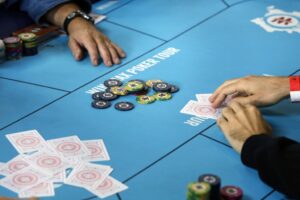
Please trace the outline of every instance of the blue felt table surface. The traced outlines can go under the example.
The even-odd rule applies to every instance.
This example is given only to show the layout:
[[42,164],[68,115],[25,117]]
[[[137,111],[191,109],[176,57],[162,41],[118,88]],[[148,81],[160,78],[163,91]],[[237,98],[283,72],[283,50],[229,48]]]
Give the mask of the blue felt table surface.
[[[285,197],[263,183],[259,178],[256,171],[246,167],[240,161],[239,156],[230,146],[213,120],[209,119],[191,127],[187,122],[193,117],[179,112],[189,100],[196,100],[196,93],[211,93],[226,80],[248,75],[263,75],[286,76],[300,73],[300,33],[276,32],[270,33],[250,21],[266,14],[268,7],[272,5],[287,12],[300,11],[300,2],[295,0],[272,0],[242,1],[232,0],[182,1],[136,0],[120,1],[104,0],[94,5],[93,12],[107,15],[107,20],[97,25],[101,30],[126,51],[128,57],[119,65],[108,68],[102,64],[98,67],[92,67],[88,58],[78,62],[74,60],[67,46],[67,38],[62,36],[40,47],[39,55],[6,62],[0,65],[0,115],[0,161],[5,162],[18,154],[5,137],[9,133],[37,129],[46,140],[73,135],[77,135],[83,140],[103,138],[111,158],[109,162],[99,162],[114,167],[112,176],[128,185],[129,189],[119,195],[111,196],[109,200],[154,200],[165,199],[180,200],[185,199],[187,183],[197,180],[200,174],[208,172],[218,174],[222,179],[223,185],[231,184],[240,186],[244,191],[246,199],[280,199]],[[160,79],[179,86],[181,90],[173,95],[172,100],[145,105],[138,104],[133,95],[119,98],[113,102],[128,101],[135,103],[135,109],[129,112],[121,112],[111,107],[104,110],[96,110],[91,107],[92,98],[89,92],[107,79],[127,73],[130,79]],[[261,109],[264,116],[270,123],[276,136],[285,136],[300,141],[300,136],[296,131],[300,122],[300,106],[285,100],[277,105]],[[56,189],[56,195],[51,199],[97,199],[94,195],[83,189],[64,185]],[[150,58],[156,62],[153,66],[131,72],[134,68]],[[0,186],[0,195],[14,197],[17,195]],[[156,56],[169,49],[177,52],[161,59]]]

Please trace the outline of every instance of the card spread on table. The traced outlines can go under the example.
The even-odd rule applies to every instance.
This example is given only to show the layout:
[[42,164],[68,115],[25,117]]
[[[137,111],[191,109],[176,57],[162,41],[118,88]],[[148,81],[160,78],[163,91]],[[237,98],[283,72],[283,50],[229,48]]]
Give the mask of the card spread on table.
[[127,186],[113,178],[108,176],[113,170],[111,166],[90,163],[88,162],[105,161],[110,160],[108,152],[102,139],[88,140],[82,140],[77,136],[72,136],[53,139],[47,141],[35,130],[33,130],[5,135],[20,154],[5,163],[0,162],[0,175],[5,176],[0,181],[0,186],[4,187],[14,192],[18,193],[19,198],[40,197],[48,197],[55,196],[55,190],[54,183],[63,183],[84,188],[101,198],[110,196],[127,189]]

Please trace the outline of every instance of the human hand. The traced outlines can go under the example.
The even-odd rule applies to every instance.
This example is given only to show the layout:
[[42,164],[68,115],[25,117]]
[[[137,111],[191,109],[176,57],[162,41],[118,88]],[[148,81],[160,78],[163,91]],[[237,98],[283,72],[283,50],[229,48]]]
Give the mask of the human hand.
[[69,40],[68,44],[76,60],[81,60],[84,54],[83,49],[84,48],[87,50],[93,65],[99,65],[99,54],[104,62],[105,66],[111,66],[114,64],[120,64],[120,58],[124,58],[126,56],[123,50],[111,41],[102,33],[91,23],[81,18],[78,17],[71,21],[68,27],[69,36]]
[[[13,198],[1,197],[0,195],[0,200],[18,200]],[[39,200],[36,198],[30,198],[27,200]],[[24,198],[23,200],[25,200]]]
[[221,129],[225,136],[228,141],[236,151],[240,153],[243,146],[246,140],[251,136],[259,134],[270,134],[272,129],[270,125],[265,121],[260,112],[255,106],[249,104],[243,105],[237,102],[232,102],[229,106],[225,107],[222,112],[222,116],[217,119],[217,123]]
[[289,96],[289,77],[275,77],[253,76],[247,76],[247,77],[230,80],[223,83],[213,94],[210,98],[212,105],[215,108],[219,107],[228,95],[235,94],[233,100],[242,104],[251,104],[257,106],[265,106],[274,104],[278,102],[285,97]]

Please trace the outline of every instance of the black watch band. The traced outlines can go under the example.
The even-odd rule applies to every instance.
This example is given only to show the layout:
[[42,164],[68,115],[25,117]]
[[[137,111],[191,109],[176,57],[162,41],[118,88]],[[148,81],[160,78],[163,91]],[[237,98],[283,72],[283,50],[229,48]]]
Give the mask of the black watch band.
[[94,19],[90,16],[84,12],[80,10],[78,10],[71,12],[65,19],[63,24],[63,28],[67,34],[67,35],[69,34],[68,31],[68,27],[71,21],[77,17],[80,17],[92,23],[94,23]]

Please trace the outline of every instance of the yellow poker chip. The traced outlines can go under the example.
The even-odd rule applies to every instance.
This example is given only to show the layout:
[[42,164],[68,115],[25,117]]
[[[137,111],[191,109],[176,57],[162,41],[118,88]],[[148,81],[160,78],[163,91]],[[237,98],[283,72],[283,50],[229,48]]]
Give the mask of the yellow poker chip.
[[32,33],[22,33],[18,35],[19,38],[25,42],[30,42],[37,39],[37,38],[36,34]]
[[173,97],[172,96],[171,93],[163,92],[159,92],[154,95],[154,96],[156,100],[164,101],[169,100]]
[[120,87],[116,86],[115,87],[111,87],[110,90],[110,92],[116,95],[123,96],[127,95],[128,93],[128,92],[124,87]]
[[138,81],[130,81],[126,83],[125,88],[127,91],[132,92],[136,92],[140,91],[144,89],[144,84]]
[[140,95],[142,96],[137,96],[137,97],[136,99],[139,104],[150,104],[156,101],[156,98],[152,96],[144,95]]
[[195,196],[200,197],[208,196],[211,189],[211,187],[208,183],[202,182],[197,182],[195,183],[190,183],[188,186],[188,191]]
[[155,83],[159,83],[164,81],[160,80],[149,80],[145,82],[147,83],[146,84],[147,86],[152,88]]

